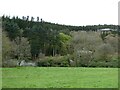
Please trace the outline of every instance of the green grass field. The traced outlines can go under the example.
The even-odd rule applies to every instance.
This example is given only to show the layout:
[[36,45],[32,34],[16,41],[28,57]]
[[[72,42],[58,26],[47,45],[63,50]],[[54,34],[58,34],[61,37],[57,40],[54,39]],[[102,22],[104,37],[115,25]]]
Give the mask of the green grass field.
[[4,68],[2,69],[3,73],[2,82],[3,88],[117,88],[118,86],[118,69],[116,68],[90,68],[72,67],[20,67],[16,68]]

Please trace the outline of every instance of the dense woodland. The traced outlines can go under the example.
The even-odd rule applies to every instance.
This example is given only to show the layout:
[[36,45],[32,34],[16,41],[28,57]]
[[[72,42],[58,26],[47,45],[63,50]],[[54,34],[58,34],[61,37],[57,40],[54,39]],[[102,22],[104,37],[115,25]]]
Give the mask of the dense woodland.
[[[119,27],[116,25],[102,25],[82,26],[78,26],[62,25],[44,21],[44,20],[38,17],[36,21],[33,17],[26,16],[28,17],[23,16],[22,19],[17,16],[12,17],[8,16],[2,16],[2,60],[2,64],[4,67],[9,66],[17,66],[16,63],[22,60],[24,60],[27,62],[31,61],[37,63],[37,66],[56,66],[65,67],[70,66],[91,67],[117,67],[118,65],[118,43]],[[97,30],[104,29],[107,28],[114,30],[118,30],[116,31],[102,32]]]

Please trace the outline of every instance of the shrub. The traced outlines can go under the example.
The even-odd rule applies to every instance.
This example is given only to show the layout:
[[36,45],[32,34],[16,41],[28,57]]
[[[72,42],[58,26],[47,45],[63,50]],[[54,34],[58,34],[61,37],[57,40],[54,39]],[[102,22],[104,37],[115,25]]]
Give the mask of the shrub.
[[38,66],[46,66],[44,67],[48,66],[57,67],[55,66],[64,67],[69,66],[69,64],[68,60],[69,60],[68,56],[57,56],[53,57],[46,57],[43,59],[38,61]]
[[118,66],[118,62],[117,61],[113,62],[98,61],[98,62],[93,61],[93,63],[92,61],[89,67],[110,67],[117,68]]
[[89,65],[89,67],[111,67],[118,68],[118,58],[119,57],[115,56],[113,57],[109,60],[108,61],[102,60],[92,60]]
[[7,60],[4,60],[2,63],[2,67],[13,67],[20,66],[18,65],[19,61],[15,59],[11,59]]

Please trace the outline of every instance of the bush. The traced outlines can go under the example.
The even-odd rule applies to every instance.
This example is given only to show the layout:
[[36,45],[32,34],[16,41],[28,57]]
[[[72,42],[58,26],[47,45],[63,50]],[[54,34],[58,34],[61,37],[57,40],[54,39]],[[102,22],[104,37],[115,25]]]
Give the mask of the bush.
[[101,60],[92,60],[90,64],[89,63],[89,67],[111,67],[118,68],[118,58],[116,57],[111,58],[109,61]]
[[19,61],[15,59],[11,59],[7,60],[4,60],[2,63],[2,67],[13,67],[20,66],[18,65]]
[[59,67],[65,67],[69,66],[69,60],[68,56],[56,56],[54,57],[46,57],[43,59],[38,61],[38,66],[39,66],[52,67],[50,66],[54,67],[58,66]]

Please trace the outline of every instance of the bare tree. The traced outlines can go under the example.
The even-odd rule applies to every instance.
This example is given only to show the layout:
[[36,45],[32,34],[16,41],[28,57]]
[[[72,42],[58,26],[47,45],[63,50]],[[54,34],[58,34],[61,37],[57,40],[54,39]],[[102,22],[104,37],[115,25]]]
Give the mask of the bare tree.
[[96,49],[96,51],[94,55],[95,59],[98,60],[106,61],[111,60],[112,57],[114,53],[114,51],[113,47],[109,44],[103,44],[99,45]]
[[88,65],[93,58],[93,55],[97,46],[103,43],[99,33],[95,32],[90,32],[92,31],[88,32],[83,31],[79,32],[81,31],[77,32],[72,32],[72,34],[71,34],[73,38],[72,41],[72,45],[74,48],[74,53],[73,53],[75,61],[76,61],[76,64],[77,66],[82,65]]
[[115,36],[112,34],[111,34],[107,36],[106,35],[105,42],[109,44],[113,47],[115,52],[118,53],[118,36],[116,34]]

